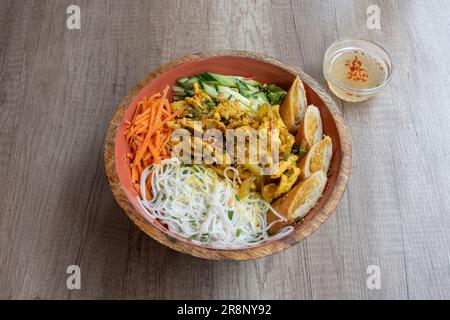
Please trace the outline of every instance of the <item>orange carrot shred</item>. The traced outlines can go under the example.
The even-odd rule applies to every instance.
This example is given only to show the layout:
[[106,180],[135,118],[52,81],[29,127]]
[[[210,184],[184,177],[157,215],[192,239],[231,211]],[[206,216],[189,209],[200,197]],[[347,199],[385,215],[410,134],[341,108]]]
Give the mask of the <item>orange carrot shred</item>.
[[[126,122],[125,138],[131,150],[127,154],[127,158],[130,159],[131,179],[136,190],[140,193],[140,177],[144,169],[154,163],[159,163],[164,159],[170,156],[170,151],[167,145],[171,135],[172,131],[167,125],[168,122],[176,118],[183,111],[172,112],[171,106],[167,97],[169,87],[167,86],[162,93],[157,93],[149,97],[144,97],[137,105],[131,121]],[[149,197],[149,191],[151,187],[150,177],[147,182],[147,197]]]

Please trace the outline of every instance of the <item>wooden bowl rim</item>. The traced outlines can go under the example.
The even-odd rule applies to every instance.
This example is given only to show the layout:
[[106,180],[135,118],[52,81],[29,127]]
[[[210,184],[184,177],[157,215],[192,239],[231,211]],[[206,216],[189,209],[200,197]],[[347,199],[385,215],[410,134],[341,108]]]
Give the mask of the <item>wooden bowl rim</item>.
[[[349,178],[352,160],[351,138],[343,117],[335,102],[318,83],[300,69],[281,62],[274,58],[265,55],[252,52],[235,50],[219,50],[192,54],[175,59],[163,65],[148,75],[131,89],[127,96],[121,101],[108,127],[104,147],[104,164],[110,187],[118,204],[134,223],[143,231],[157,241],[177,251],[201,258],[212,260],[250,260],[265,257],[286,250],[309,236],[325,222],[336,208],[345,191]],[[190,61],[219,56],[232,56],[256,59],[282,68],[291,73],[300,77],[322,100],[333,116],[339,134],[341,146],[341,162],[337,179],[329,198],[316,214],[308,221],[283,238],[264,243],[258,246],[239,249],[218,249],[201,247],[189,242],[180,241],[165,233],[143,218],[130,202],[121,186],[116,172],[115,159],[115,140],[118,127],[126,110],[137,94],[151,81],[158,75]]]

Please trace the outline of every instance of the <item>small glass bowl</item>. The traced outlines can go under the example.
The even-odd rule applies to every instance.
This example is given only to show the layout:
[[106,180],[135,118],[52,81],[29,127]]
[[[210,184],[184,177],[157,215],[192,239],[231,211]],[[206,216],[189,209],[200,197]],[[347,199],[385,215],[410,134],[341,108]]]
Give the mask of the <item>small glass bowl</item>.
[[[363,101],[379,93],[390,81],[392,77],[392,61],[388,53],[379,45],[373,42],[367,40],[346,38],[338,40],[328,47],[325,53],[323,63],[323,70],[324,76],[332,92],[338,97],[346,101],[353,102]],[[358,64],[356,54],[370,62],[372,67],[368,68],[368,77],[373,75],[379,79],[373,83],[367,82],[367,74],[365,75],[366,79],[366,83],[355,83],[351,86],[348,85],[353,83],[347,79],[351,79],[350,69],[344,71],[343,66],[338,70],[337,64],[344,63],[343,56],[351,54],[355,56],[355,60]],[[348,67],[354,66],[353,61],[344,60],[351,64]],[[342,79],[338,79],[337,73]],[[347,72],[350,76],[343,74]],[[358,80],[359,78],[353,78]]]

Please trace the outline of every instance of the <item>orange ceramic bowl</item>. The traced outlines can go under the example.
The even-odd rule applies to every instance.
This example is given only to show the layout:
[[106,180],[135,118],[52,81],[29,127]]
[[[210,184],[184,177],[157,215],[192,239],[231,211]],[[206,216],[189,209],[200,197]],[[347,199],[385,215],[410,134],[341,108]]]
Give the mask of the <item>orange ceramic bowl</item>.
[[[245,260],[263,257],[287,249],[307,237],[321,225],[335,209],[345,190],[349,176],[351,165],[351,142],[346,125],[333,99],[311,78],[300,70],[268,57],[253,53],[238,51],[221,51],[215,52],[196,54],[177,59],[163,66],[151,73],[133,88],[120,104],[109,127],[105,144],[105,168],[114,196],[127,215],[147,234],[161,243],[173,249],[198,257],[216,260]],[[253,246],[236,249],[217,249],[206,245],[196,244],[171,232],[157,220],[151,221],[146,219],[137,201],[138,195],[132,184],[129,166],[130,162],[126,155],[130,151],[124,136],[126,126],[125,121],[131,119],[138,102],[145,96],[149,96],[164,89],[166,85],[173,86],[178,78],[191,76],[205,71],[222,74],[251,77],[262,83],[274,83],[287,91],[297,75],[304,81],[308,103],[313,104],[319,108],[323,122],[324,133],[333,139],[333,153],[328,180],[322,197],[313,209],[306,215],[301,223],[297,224],[292,232],[279,239],[272,240]]]

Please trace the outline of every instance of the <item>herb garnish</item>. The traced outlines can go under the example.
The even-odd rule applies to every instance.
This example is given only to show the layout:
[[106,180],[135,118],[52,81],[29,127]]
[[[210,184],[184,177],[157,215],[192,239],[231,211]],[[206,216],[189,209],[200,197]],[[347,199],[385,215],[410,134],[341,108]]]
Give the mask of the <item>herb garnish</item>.
[[306,148],[303,146],[297,146],[299,147],[295,147],[292,149],[292,153],[296,155],[298,155],[306,152]]

